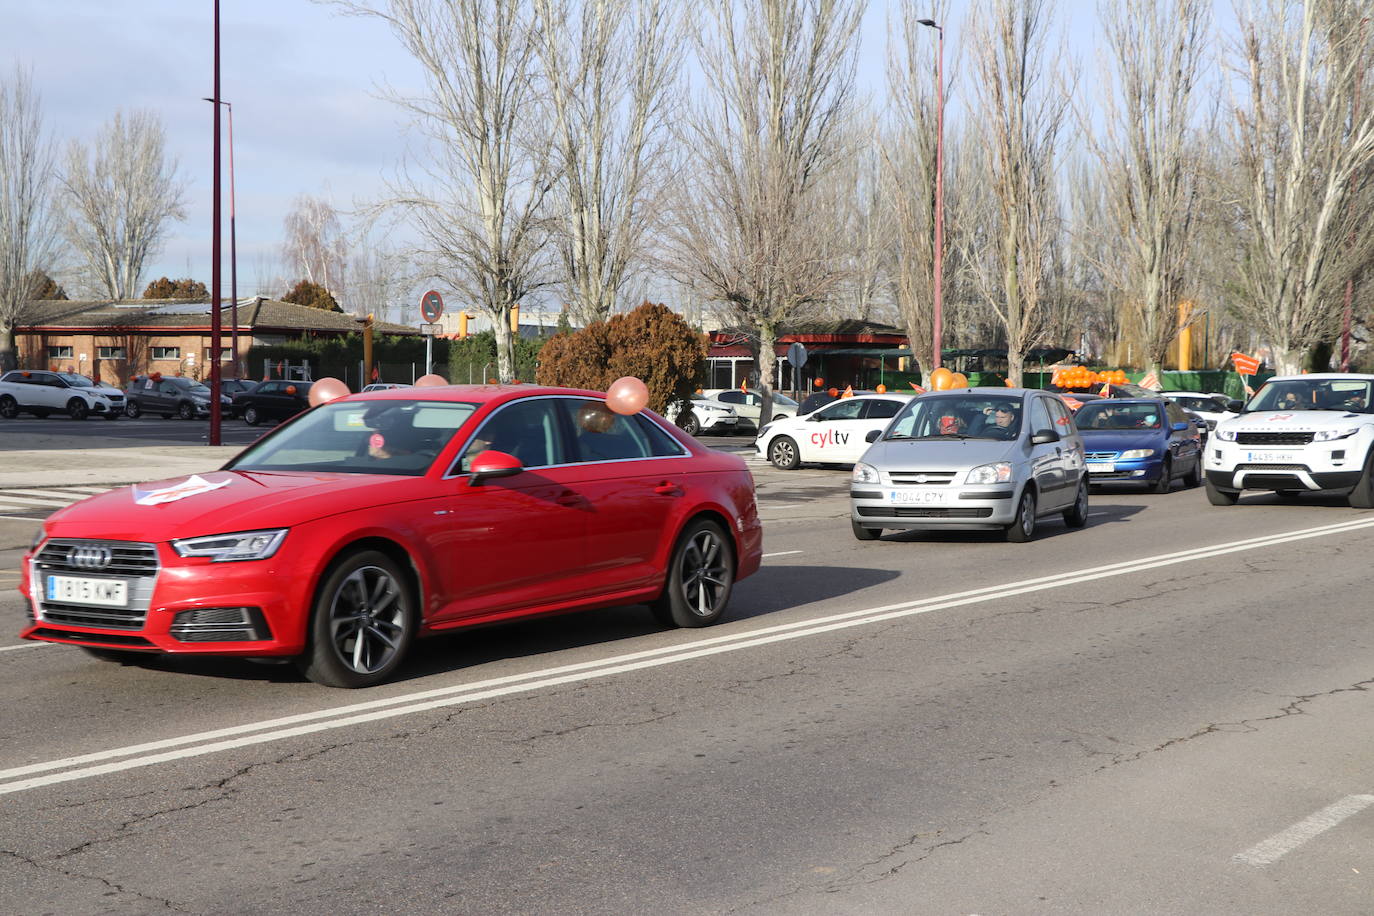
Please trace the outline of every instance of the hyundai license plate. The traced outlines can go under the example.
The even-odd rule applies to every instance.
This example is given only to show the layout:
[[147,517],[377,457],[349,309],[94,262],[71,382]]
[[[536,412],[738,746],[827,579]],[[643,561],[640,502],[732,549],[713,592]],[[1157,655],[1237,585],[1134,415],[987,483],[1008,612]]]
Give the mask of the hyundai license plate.
[[86,578],[63,576],[47,576],[45,592],[47,601],[114,607],[123,607],[127,605],[127,583],[122,580]]
[[890,496],[890,502],[895,505],[904,505],[921,504],[925,505],[938,504],[944,501],[945,493],[941,491],[929,490],[906,490],[900,489],[891,491]]
[[1088,462],[1087,467],[1090,474],[1095,473],[1111,473],[1115,472],[1115,462]]
[[1246,453],[1246,462],[1274,463],[1292,463],[1297,460],[1297,456],[1293,453],[1269,451],[1251,451]]

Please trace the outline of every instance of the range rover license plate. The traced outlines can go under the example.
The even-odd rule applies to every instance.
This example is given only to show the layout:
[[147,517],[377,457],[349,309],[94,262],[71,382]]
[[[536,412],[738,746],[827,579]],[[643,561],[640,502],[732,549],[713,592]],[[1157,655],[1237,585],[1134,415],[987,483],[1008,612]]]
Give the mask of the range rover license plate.
[[127,582],[120,580],[87,578],[63,576],[48,576],[46,580],[45,595],[47,601],[113,607],[123,607],[127,605]]
[[1269,451],[1251,451],[1246,453],[1246,462],[1271,463],[1292,463],[1297,460],[1297,456],[1293,453]]

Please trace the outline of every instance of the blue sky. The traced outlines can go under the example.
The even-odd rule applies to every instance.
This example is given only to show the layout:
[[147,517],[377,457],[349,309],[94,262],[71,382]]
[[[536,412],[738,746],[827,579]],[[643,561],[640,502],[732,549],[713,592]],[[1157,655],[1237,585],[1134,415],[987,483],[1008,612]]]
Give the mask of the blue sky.
[[[340,16],[334,7],[298,0],[221,0],[222,97],[233,103],[240,289],[246,295],[280,246],[282,221],[295,195],[306,192],[327,197],[341,210],[381,193],[383,181],[406,149],[404,118],[393,106],[377,98],[377,85],[384,81],[404,89],[420,85],[419,72],[380,21]],[[171,151],[189,182],[187,220],[171,227],[162,251],[145,265],[143,283],[162,275],[210,280],[211,106],[200,99],[211,94],[211,0],[0,0],[0,60],[8,71],[16,62],[32,71],[49,127],[61,144],[74,137],[88,141],[116,109],[148,108],[164,119]],[[869,91],[881,96],[888,5],[873,0],[865,25],[860,77]],[[1060,0],[1058,18],[1086,72],[1091,71],[1096,19],[1094,0]],[[946,62],[954,62],[953,42],[968,1],[954,0]],[[227,227],[229,177],[225,168],[225,214]],[[226,228],[224,290],[228,292]]]

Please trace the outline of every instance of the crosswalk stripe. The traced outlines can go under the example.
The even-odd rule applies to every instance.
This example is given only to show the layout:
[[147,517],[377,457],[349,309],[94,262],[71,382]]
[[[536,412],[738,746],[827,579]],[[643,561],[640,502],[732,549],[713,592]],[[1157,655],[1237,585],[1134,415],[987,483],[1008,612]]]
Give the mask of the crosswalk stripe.
[[32,496],[70,500],[74,498],[81,498],[101,492],[105,492],[105,488],[99,489],[84,488],[58,489],[12,488],[0,490],[0,497],[15,497]]
[[67,505],[78,500],[69,498],[37,497],[24,496],[8,492],[0,493],[0,499],[12,505],[35,505],[49,507],[59,507]]

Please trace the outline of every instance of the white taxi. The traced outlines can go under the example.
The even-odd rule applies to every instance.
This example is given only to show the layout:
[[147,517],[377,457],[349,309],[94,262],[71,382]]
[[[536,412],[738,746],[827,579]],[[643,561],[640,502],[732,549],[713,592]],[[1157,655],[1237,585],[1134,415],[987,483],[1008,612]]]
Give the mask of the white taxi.
[[914,394],[873,394],[842,398],[805,416],[776,420],[763,427],[756,441],[757,456],[768,459],[778,469],[793,470],[803,463],[854,464],[870,446],[866,438],[869,431],[883,431]]

